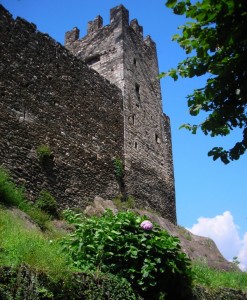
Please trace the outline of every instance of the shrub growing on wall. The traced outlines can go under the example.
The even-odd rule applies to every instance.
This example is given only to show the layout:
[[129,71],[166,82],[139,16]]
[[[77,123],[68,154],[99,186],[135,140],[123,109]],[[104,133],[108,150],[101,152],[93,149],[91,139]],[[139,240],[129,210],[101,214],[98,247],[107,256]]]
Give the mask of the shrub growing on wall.
[[125,188],[124,176],[125,176],[124,170],[124,166],[123,161],[117,158],[113,160],[114,168],[114,172],[116,179],[118,183],[121,194],[121,200],[122,200],[126,201],[127,197],[127,196]]
[[58,216],[57,205],[56,199],[47,191],[42,189],[37,200],[35,204],[38,208],[53,216]]
[[65,251],[67,251],[75,266],[83,270],[98,270],[102,272],[108,272],[119,275],[127,279],[131,284],[135,291],[146,299],[161,299],[161,295],[167,299],[186,299],[186,291],[190,286],[192,277],[189,260],[181,250],[178,239],[169,235],[166,231],[162,230],[156,225],[151,224],[149,221],[143,223],[145,216],[138,216],[132,212],[121,212],[115,215],[111,211],[107,211],[102,217],[96,217],[86,218],[67,209],[65,215],[66,219],[75,226],[75,232],[70,237],[63,241]]
[[52,153],[52,152],[49,146],[45,145],[41,145],[37,147],[36,152],[39,159],[41,163],[43,163],[47,162],[50,157],[51,159]]

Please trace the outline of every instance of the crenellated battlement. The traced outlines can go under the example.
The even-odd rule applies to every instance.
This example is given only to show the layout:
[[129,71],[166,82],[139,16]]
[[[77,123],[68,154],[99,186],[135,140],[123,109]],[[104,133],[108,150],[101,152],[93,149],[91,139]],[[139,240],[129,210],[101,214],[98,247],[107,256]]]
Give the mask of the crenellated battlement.
[[100,15],[96,17],[93,21],[89,21],[88,24],[87,34],[89,34],[96,31],[97,30],[103,27],[103,19]]
[[139,25],[138,21],[137,19],[133,19],[130,23],[130,27],[133,28],[133,29],[137,35],[139,35],[142,39],[143,37],[143,27]]
[[79,39],[80,30],[76,27],[75,27],[70,31],[66,32],[65,40],[65,44],[70,44]]
[[[103,27],[103,18],[99,15],[93,20],[88,22],[87,31],[87,35],[79,40],[79,35],[80,31],[76,26],[71,30],[66,32],[65,37],[65,46],[69,49],[74,48],[73,53],[76,54],[77,49],[82,48],[81,44],[83,44],[86,37],[91,38],[91,34],[106,34],[105,31],[122,31],[123,28],[128,29],[132,29],[138,39],[142,40],[144,45],[147,47],[154,48],[155,52],[156,51],[155,47],[155,43],[149,35],[144,38],[143,33],[143,27],[139,24],[137,19],[134,19],[129,22],[129,12],[122,4],[110,10],[110,24]],[[120,40],[116,39],[115,41],[116,43]],[[73,43],[79,41],[75,44]]]
[[111,9],[110,12],[110,24],[116,26],[122,25],[126,26],[129,25],[129,11],[122,5],[120,5],[116,7]]
[[144,42],[148,47],[153,48],[154,48],[156,52],[156,44],[152,39],[150,35],[148,35],[144,40]]

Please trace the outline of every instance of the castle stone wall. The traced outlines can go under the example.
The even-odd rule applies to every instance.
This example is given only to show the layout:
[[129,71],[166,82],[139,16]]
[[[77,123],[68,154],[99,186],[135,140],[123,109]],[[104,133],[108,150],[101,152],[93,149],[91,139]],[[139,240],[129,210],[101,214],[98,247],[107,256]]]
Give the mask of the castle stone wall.
[[[75,57],[67,50],[48,36],[37,31],[35,25],[31,24],[20,18],[15,19],[0,5],[0,143],[0,165],[9,170],[17,184],[25,187],[27,197],[34,202],[42,188],[50,191],[62,207],[84,207],[97,195],[107,198],[112,198],[120,192],[114,176],[113,159],[117,157],[123,159],[124,135],[123,101],[121,91],[81,61]],[[45,164],[41,164],[37,156],[36,150],[41,144],[49,146],[52,151],[53,157]]]
[[[25,187],[28,199],[35,201],[43,188],[55,196],[61,207],[85,207],[97,195],[110,199],[118,195],[120,191],[114,175],[113,159],[118,158],[125,162],[125,192],[136,199],[138,206],[146,209],[150,208],[160,212],[162,216],[176,224],[176,213],[171,139],[169,118],[163,114],[162,109],[157,57],[155,44],[150,37],[143,38],[143,29],[136,20],[129,21],[129,11],[121,5],[110,10],[110,24],[103,27],[103,19],[99,16],[88,24],[88,34],[80,40],[77,27],[66,33],[65,48],[45,34],[40,33],[35,26],[20,18],[15,19],[0,5],[0,145],[0,165],[9,170],[17,184]],[[45,163],[40,162],[37,155],[37,148],[41,145],[49,146],[52,151],[52,157]]]

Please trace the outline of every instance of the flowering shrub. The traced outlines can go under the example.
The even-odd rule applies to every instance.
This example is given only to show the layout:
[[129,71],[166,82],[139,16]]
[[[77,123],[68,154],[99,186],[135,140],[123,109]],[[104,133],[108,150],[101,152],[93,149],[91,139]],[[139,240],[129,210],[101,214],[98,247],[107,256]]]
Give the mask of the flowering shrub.
[[[191,281],[191,275],[190,262],[184,253],[181,252],[178,238],[172,237],[165,231],[160,229],[157,225],[147,221],[145,216],[138,216],[132,212],[120,212],[115,215],[110,211],[107,211],[103,217],[96,217],[86,218],[79,214],[75,214],[70,210],[66,210],[64,214],[67,220],[75,226],[75,232],[63,241],[64,250],[68,253],[75,266],[85,271],[90,270],[97,270],[103,272],[116,274],[127,279],[131,284],[134,290],[146,299],[161,299],[161,295],[165,295],[165,299],[187,299],[182,296],[190,285]],[[145,230],[144,225],[151,229],[152,224],[152,230]]]

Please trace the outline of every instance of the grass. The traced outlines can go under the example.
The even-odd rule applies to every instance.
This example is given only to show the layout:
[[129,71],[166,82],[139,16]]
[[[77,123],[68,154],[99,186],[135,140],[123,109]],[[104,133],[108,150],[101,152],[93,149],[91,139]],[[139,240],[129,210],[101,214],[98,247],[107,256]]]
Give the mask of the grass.
[[17,266],[21,264],[27,264],[37,271],[41,271],[46,273],[53,278],[60,278],[66,276],[66,273],[72,271],[72,267],[68,264],[66,256],[62,253],[61,248],[57,234],[53,234],[52,232],[44,233],[34,226],[30,227],[27,223],[18,216],[13,214],[11,211],[4,208],[0,208],[0,266]]
[[221,288],[230,288],[245,291],[247,292],[247,272],[235,271],[221,271],[210,268],[206,265],[200,262],[194,262],[193,265],[193,270],[195,274],[195,283],[212,289]]
[[[69,264],[66,256],[61,250],[61,245],[59,241],[63,234],[58,232],[51,222],[51,216],[45,212],[26,201],[24,190],[15,186],[6,171],[0,168],[0,266],[17,266],[23,263],[29,265],[32,269],[43,272],[55,279],[64,279],[69,277],[73,271],[77,271]],[[218,271],[210,268],[203,263],[195,262],[192,264],[195,277],[194,283],[210,289],[225,288],[230,288],[240,290],[247,292],[247,273],[242,272]],[[28,214],[30,217],[39,227],[31,226],[20,217],[7,208],[9,207],[16,207]],[[123,203],[118,196],[114,201],[119,210],[124,210],[135,207],[134,199],[130,197]]]
[[47,229],[48,224],[52,217],[48,213],[37,207],[36,207],[31,203],[26,200],[25,195],[24,188],[17,187],[11,180],[8,172],[1,168],[0,169],[0,203],[1,203],[7,206],[13,206],[18,208],[28,214],[40,228],[44,230]]
[[[61,245],[58,239],[62,236],[51,223],[52,216],[26,200],[24,190],[18,187],[12,182],[8,173],[4,170],[0,168],[0,266],[18,266],[21,264],[26,264],[35,270],[44,272],[53,277],[64,277],[64,275],[72,270],[72,266],[67,263],[67,258],[63,252],[62,254]],[[28,215],[32,221],[39,226],[32,226],[17,214],[13,213],[12,207],[17,207]]]
[[24,192],[24,190],[20,188],[17,188],[13,182],[10,179],[8,172],[1,168],[0,169],[0,202],[6,205],[13,205],[18,207],[18,206],[22,205],[24,209],[26,202]]

